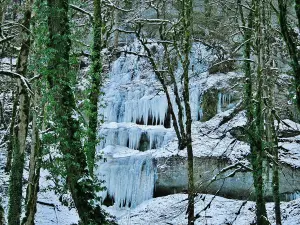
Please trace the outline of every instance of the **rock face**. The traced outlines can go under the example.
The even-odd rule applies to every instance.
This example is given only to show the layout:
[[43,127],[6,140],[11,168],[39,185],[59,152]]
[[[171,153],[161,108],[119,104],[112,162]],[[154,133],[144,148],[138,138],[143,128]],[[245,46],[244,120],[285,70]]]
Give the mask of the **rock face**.
[[[223,173],[219,174],[221,170],[232,165],[228,160],[214,157],[194,157],[194,175],[196,191],[200,193],[216,194],[217,195],[237,199],[254,199],[254,191],[252,173],[244,171],[234,173],[239,167],[238,163],[237,165],[231,169]],[[165,158],[161,158],[157,159],[157,177],[155,191],[155,196],[162,196],[170,194],[185,192],[187,189],[188,184],[187,175],[187,162],[186,157],[176,156]],[[280,183],[280,192],[282,195],[282,200],[292,200],[297,196],[289,195],[292,193],[297,193],[300,189],[299,185],[300,181],[300,169],[295,169],[287,165],[281,164]],[[267,200],[272,201],[272,169],[270,168],[267,174],[269,174],[269,178],[265,177],[267,181],[265,188]],[[214,178],[216,179],[212,182],[211,182]]]

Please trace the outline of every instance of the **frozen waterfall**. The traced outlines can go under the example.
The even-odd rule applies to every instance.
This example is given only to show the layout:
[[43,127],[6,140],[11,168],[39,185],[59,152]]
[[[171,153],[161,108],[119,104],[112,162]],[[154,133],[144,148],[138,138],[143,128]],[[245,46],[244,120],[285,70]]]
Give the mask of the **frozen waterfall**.
[[[166,127],[170,127],[172,123],[168,110],[169,111],[167,99],[162,89],[161,85],[157,79],[147,60],[134,55],[128,55],[122,54],[117,60],[113,62],[109,76],[109,80],[102,91],[105,93],[105,100],[101,103],[107,106],[105,107],[100,107],[99,115],[103,115],[105,122],[116,122],[120,123],[125,122],[147,125],[163,125]],[[202,116],[201,101],[201,85],[196,82],[191,84],[191,97],[190,102],[193,120],[200,120]],[[202,45],[195,44],[193,47],[192,60],[193,63],[203,63],[203,59],[202,57],[208,53]],[[142,46],[137,41],[126,47],[131,51],[135,51],[144,54]],[[176,116],[178,110],[176,105],[174,96],[170,85],[170,96],[175,114]],[[201,74],[202,70],[206,68],[199,66],[192,72]],[[175,72],[180,76],[182,68],[179,66]],[[182,89],[179,81],[178,84],[179,90],[181,93]],[[159,47],[157,50],[160,51]]]
[[106,191],[101,192],[101,197],[104,202],[105,197],[109,197],[113,199],[116,207],[129,207],[133,208],[144,201],[152,198],[153,196],[154,189],[156,177],[156,167],[153,160],[151,156],[146,154],[142,155],[138,154],[139,155],[133,155],[126,157],[122,157],[107,159],[107,161],[103,163],[100,163],[98,170],[98,177],[103,179],[105,181],[104,186],[106,186]]
[[[100,97],[99,101],[100,105],[98,114],[103,116],[105,123],[100,126],[99,133],[100,141],[97,147],[99,153],[104,153],[105,162],[98,162],[99,166],[96,170],[97,178],[105,180],[105,185],[108,190],[101,192],[102,201],[112,199],[117,207],[133,207],[148,199],[152,198],[153,194],[156,176],[156,165],[150,154],[156,150],[158,152],[171,141],[176,141],[176,137],[171,118],[170,107],[163,89],[147,59],[134,55],[122,53],[111,65],[109,76],[101,90],[106,94]],[[212,77],[207,73],[202,73],[206,68],[204,64],[207,51],[205,47],[201,45],[194,45],[191,55],[191,64],[190,97],[189,102],[191,109],[192,119],[200,122],[203,116],[202,101],[205,92],[208,88],[212,88],[218,79]],[[221,94],[219,97],[218,110],[223,110],[225,105],[229,105],[231,100],[231,96]],[[178,115],[178,107],[175,102],[175,98],[173,90],[174,86],[170,83],[168,86],[170,97],[175,116]],[[178,90],[181,96],[184,90],[180,79],[182,72],[182,67],[179,63],[175,72],[177,77],[178,85]],[[128,51],[144,53],[142,47],[138,42],[134,42],[126,47]],[[222,89],[222,82],[220,82],[220,89]],[[185,108],[182,101],[182,110]],[[198,65],[196,68],[191,65]],[[161,48],[157,48],[158,53]]]
[[112,122],[103,125],[99,132],[99,135],[101,139],[99,146],[100,150],[109,145],[118,145],[130,148],[131,149],[138,149],[143,151],[147,150],[160,148],[173,138],[175,137],[175,133],[172,130],[164,128],[163,126],[150,126],[138,125],[131,123],[118,123]]

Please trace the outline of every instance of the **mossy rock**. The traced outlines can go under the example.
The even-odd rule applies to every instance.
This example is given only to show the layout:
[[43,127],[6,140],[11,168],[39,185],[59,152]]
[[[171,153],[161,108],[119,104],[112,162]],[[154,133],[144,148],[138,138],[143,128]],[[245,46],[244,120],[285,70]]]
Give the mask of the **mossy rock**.
[[217,114],[218,94],[218,90],[216,89],[211,89],[204,93],[203,97],[202,104],[203,115],[201,121],[207,121],[213,117]]
[[143,152],[149,149],[150,148],[149,144],[150,146],[150,142],[146,133],[142,133],[139,145],[139,150]]

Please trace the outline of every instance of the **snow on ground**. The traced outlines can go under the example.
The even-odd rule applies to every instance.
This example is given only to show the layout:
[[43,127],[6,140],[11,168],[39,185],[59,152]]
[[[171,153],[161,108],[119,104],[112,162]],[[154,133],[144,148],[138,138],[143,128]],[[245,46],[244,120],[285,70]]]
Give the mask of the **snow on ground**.
[[63,206],[59,200],[59,196],[54,193],[54,191],[49,189],[49,187],[53,186],[53,182],[45,178],[50,174],[46,171],[41,169],[40,187],[40,191],[38,195],[38,201],[54,205],[53,206],[40,204],[37,204],[37,212],[35,222],[36,224],[45,225],[64,225],[77,224],[79,219],[77,212],[75,208],[70,209],[66,206]]
[[300,153],[299,148],[300,150],[300,144],[295,142],[290,142],[292,143],[286,142],[282,142],[278,144],[281,148],[280,152],[279,150],[280,156],[280,160],[285,163],[295,168],[300,168]]
[[[134,209],[117,209],[113,207],[106,207],[106,210],[117,218],[118,224],[123,225],[171,225],[180,225],[187,224],[187,217],[186,213],[187,205],[187,194],[175,194],[167,196],[151,199],[144,202]],[[254,224],[255,218],[255,203],[253,202],[240,201],[218,197],[213,198],[213,195],[201,195],[195,198],[195,213],[200,215],[198,219],[197,219],[195,224],[220,225],[226,224],[239,225],[247,225]],[[300,199],[289,202],[283,202],[281,206],[282,212],[283,224],[290,225],[296,225],[300,224]],[[272,224],[275,224],[275,216],[273,210],[273,203],[267,203],[268,218]],[[207,208],[204,212],[203,210],[206,206]],[[210,203],[211,201],[210,207],[207,207]]]
[[[74,208],[70,210],[67,206],[62,205],[59,200],[59,196],[54,193],[55,192],[49,188],[52,186],[51,181],[45,178],[49,175],[47,171],[41,169],[40,187],[40,191],[38,194],[38,201],[43,202],[49,204],[47,205],[37,203],[37,212],[35,220],[35,224],[40,225],[68,225],[72,224],[77,223],[79,218],[77,212]],[[4,172],[4,168],[6,160],[6,148],[0,148],[0,200],[2,197],[2,203],[7,217],[8,207],[8,195],[9,175]],[[24,180],[26,180],[28,176],[28,171],[24,169]],[[24,185],[23,194],[23,198],[25,198],[26,190],[26,185]],[[26,161],[28,165],[28,157]],[[22,215],[24,216],[25,211]],[[48,205],[51,204],[52,206]]]

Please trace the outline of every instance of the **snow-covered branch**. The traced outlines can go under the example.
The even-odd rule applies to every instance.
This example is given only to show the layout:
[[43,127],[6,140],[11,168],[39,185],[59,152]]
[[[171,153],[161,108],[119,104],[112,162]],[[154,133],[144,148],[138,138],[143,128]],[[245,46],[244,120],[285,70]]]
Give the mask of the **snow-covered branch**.
[[148,55],[140,54],[136,52],[128,51],[124,50],[120,50],[122,51],[118,51],[122,53],[129,54],[141,57],[148,58],[149,58]]
[[133,20],[138,23],[143,23],[158,24],[163,24],[168,23],[172,24],[173,23],[169,20],[161,19],[149,19],[140,18]]
[[90,18],[91,21],[93,21],[93,14],[92,13],[85,10],[75,5],[71,4],[70,3],[70,7],[75,10],[80,12],[86,15]]
[[0,71],[0,75],[8,76],[14,78],[20,79],[20,80],[25,87],[27,91],[31,94],[33,94],[32,90],[31,89],[29,81],[23,76],[17,73],[11,71],[1,70]]
[[107,7],[111,7],[120,11],[125,12],[131,12],[135,11],[131,9],[126,9],[118,7],[117,5],[113,3],[109,0],[105,0],[107,1],[103,1],[104,5],[109,6]]
[[9,36],[2,39],[0,39],[0,44],[7,42],[13,39],[15,36],[11,35],[13,36]]

